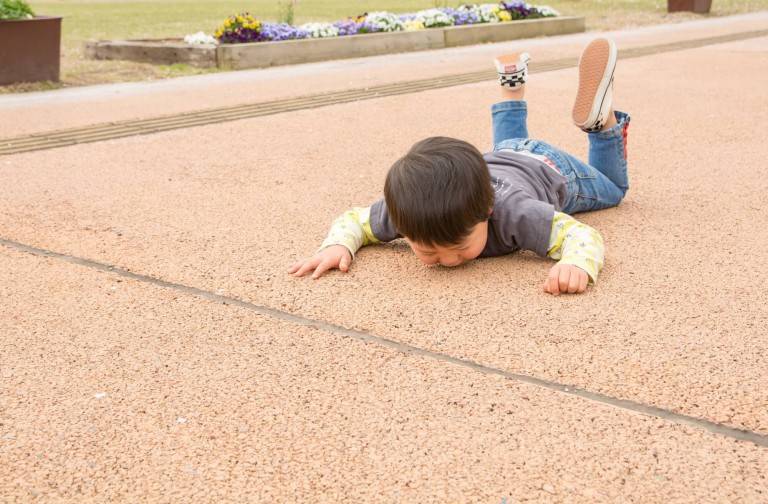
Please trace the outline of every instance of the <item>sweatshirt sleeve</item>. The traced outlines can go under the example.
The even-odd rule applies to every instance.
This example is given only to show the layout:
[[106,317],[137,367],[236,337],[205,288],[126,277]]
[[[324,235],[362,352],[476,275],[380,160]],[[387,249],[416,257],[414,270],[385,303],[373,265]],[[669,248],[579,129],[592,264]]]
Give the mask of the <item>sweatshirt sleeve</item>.
[[332,245],[341,245],[347,248],[354,258],[355,253],[363,246],[379,242],[371,231],[370,218],[370,207],[366,208],[356,208],[346,212],[334,220],[328,235],[318,250],[322,250]]
[[604,263],[604,243],[602,238],[596,230],[578,221],[569,215],[559,212],[555,212],[551,233],[548,252],[549,257],[557,260],[561,263],[577,266],[587,272],[592,284],[596,283],[597,277]]

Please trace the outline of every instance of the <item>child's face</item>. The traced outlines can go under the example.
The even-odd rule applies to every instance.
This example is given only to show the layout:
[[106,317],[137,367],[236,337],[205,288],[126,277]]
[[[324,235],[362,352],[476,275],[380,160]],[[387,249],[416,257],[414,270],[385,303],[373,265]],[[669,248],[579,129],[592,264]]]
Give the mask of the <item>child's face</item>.
[[451,246],[444,247],[440,246],[428,246],[405,239],[417,257],[423,262],[428,265],[434,265],[438,264],[447,267],[453,267],[460,266],[480,255],[486,244],[488,228],[488,222],[484,221],[477,224],[472,230],[467,238],[461,243]]

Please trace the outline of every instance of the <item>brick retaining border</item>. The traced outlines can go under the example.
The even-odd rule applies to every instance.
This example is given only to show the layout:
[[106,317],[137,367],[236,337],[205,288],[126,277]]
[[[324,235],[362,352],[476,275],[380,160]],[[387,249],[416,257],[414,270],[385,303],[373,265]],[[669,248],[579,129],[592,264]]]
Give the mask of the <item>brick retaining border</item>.
[[405,32],[378,33],[326,38],[240,44],[208,45],[190,45],[182,42],[143,40],[85,42],[85,56],[93,59],[128,60],[161,64],[183,63],[198,67],[218,67],[224,69],[247,69],[361,57],[402,52],[408,52],[510,40],[585,32],[585,18],[572,16],[555,17],[429,29]]

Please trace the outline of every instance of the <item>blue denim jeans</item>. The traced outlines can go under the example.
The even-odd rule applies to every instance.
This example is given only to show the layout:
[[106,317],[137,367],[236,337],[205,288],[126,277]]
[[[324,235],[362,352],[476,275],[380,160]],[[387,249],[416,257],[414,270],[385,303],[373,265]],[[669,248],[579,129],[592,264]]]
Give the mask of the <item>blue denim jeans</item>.
[[630,118],[628,114],[618,111],[614,112],[619,125],[607,130],[588,134],[589,142],[589,163],[584,162],[565,152],[545,142],[529,138],[527,128],[527,104],[523,101],[507,101],[494,104],[492,110],[494,151],[504,149],[523,150],[549,158],[566,179],[568,198],[562,211],[569,214],[606,208],[619,205],[629,187],[626,153],[626,136]]

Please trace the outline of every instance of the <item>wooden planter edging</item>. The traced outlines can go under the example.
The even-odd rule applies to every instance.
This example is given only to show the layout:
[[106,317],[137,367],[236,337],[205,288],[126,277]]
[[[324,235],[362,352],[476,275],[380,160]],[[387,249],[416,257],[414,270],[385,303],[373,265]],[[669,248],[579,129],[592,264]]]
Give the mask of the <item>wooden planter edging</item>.
[[401,52],[407,52],[527,38],[585,32],[585,18],[568,16],[440,28],[403,32],[379,33],[316,39],[308,39],[242,44],[206,45],[191,45],[181,42],[143,41],[109,41],[89,42],[85,43],[85,56],[96,59],[124,59],[162,64],[185,63],[193,66],[238,69],[257,68],[369,56]]
[[0,85],[22,82],[30,82],[49,81],[58,82],[60,77],[60,63],[61,29],[62,17],[50,16],[37,16],[31,19],[0,21]]
[[216,45],[191,45],[179,40],[138,40],[120,41],[111,41],[84,42],[84,49],[85,57],[93,59],[126,60],[168,65],[178,63],[183,63],[198,67],[217,67]]

